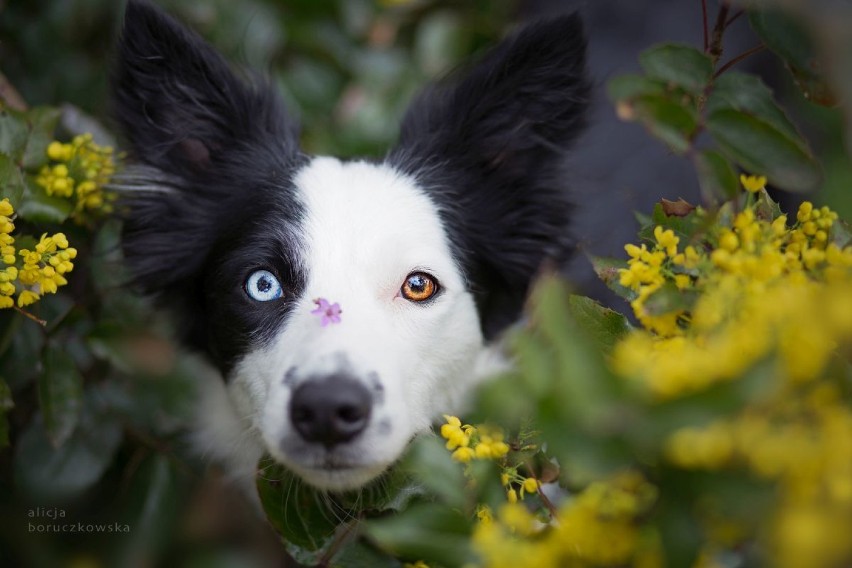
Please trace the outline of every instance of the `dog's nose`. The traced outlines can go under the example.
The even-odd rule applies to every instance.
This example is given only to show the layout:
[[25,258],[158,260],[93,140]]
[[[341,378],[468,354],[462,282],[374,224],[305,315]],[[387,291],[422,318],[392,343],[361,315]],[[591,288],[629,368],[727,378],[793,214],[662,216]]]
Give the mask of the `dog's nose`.
[[356,380],[344,375],[333,375],[328,377],[310,379],[295,389],[290,401],[290,418],[295,428],[305,441],[320,443],[328,447],[347,442],[354,438],[366,428],[371,412],[372,398],[366,387]]

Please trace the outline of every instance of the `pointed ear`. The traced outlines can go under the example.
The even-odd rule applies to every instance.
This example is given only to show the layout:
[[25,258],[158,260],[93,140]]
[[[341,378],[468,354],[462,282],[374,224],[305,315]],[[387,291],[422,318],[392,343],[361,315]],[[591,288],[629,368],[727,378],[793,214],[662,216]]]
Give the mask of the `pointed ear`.
[[244,219],[258,219],[273,209],[290,206],[280,197],[303,157],[297,147],[297,128],[288,118],[274,92],[264,82],[246,80],[233,73],[223,58],[199,37],[145,0],[128,0],[112,78],[113,113],[128,143],[133,164],[118,174],[113,182],[120,195],[119,208],[123,222],[122,249],[136,287],[180,315],[189,326],[183,333],[186,342],[203,348],[207,332],[203,285],[207,261],[217,244],[240,235]]
[[197,35],[145,0],[128,0],[112,78],[114,114],[130,144],[132,153],[137,160],[172,174],[189,176],[206,170],[226,152],[236,147],[254,142],[275,144],[278,151],[287,155],[297,153],[297,129],[284,112],[279,100],[267,85],[258,80],[248,81],[236,76],[223,58]]
[[566,152],[583,127],[590,87],[585,68],[585,38],[580,16],[573,14],[530,25],[503,41],[471,68],[423,92],[413,103],[403,119],[398,147],[390,154],[388,161],[416,178],[438,203],[461,262],[468,268],[468,278],[479,305],[486,337],[492,336],[517,318],[531,281],[546,259],[564,260],[572,247],[568,234],[569,208],[566,195]]

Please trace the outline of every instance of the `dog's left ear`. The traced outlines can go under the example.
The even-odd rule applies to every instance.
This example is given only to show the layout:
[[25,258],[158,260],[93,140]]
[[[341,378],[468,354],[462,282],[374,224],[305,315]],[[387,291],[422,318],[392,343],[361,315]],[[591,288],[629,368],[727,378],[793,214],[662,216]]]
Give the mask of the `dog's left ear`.
[[485,336],[490,338],[518,317],[532,279],[546,260],[563,261],[572,247],[567,230],[570,209],[565,193],[565,152],[582,129],[590,88],[585,69],[585,38],[580,16],[573,14],[530,25],[503,41],[472,67],[424,91],[412,104],[403,121],[399,144],[388,157],[388,163],[415,177],[437,202],[457,255],[468,270],[467,276],[480,309]]

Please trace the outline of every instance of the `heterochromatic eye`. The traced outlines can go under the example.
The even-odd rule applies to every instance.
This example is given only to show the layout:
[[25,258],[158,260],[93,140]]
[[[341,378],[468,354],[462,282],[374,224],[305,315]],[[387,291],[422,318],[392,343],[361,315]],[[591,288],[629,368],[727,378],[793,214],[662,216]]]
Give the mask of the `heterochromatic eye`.
[[430,275],[422,272],[415,272],[408,275],[401,289],[401,293],[404,298],[413,302],[422,302],[431,298],[438,292],[439,288],[437,280]]
[[282,297],[282,288],[276,277],[270,272],[266,270],[257,270],[250,275],[247,280],[245,286],[246,293],[254,300],[262,302],[270,301]]

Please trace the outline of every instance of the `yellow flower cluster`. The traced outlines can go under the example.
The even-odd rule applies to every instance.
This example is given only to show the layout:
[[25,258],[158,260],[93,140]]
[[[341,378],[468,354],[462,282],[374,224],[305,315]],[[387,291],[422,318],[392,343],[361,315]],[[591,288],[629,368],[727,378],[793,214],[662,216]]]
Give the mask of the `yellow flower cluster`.
[[[852,433],[852,414],[836,384],[818,383],[798,394],[782,391],[775,398],[745,410],[729,419],[719,420],[702,428],[694,427],[679,429],[667,441],[666,454],[670,462],[687,469],[726,470],[745,468],[755,476],[778,482],[778,504],[775,517],[766,527],[765,543],[777,566],[838,566],[851,557],[852,545],[846,536],[852,533]],[[749,536],[746,531],[738,530],[741,540]],[[711,542],[707,545],[711,551],[717,543]],[[735,547],[739,542],[722,542]]]
[[[77,250],[71,247],[64,233],[57,233],[51,236],[43,234],[33,250],[19,249],[16,257],[15,240],[10,233],[15,229],[12,219],[15,211],[7,198],[0,201],[0,251],[6,268],[0,271],[0,308],[12,308],[16,303],[12,298],[20,286],[16,305],[21,308],[36,302],[43,294],[56,293],[58,287],[68,283],[64,276],[74,268],[73,261],[77,254]],[[18,255],[21,260],[21,267],[16,266]]]
[[537,568],[583,566],[608,566],[648,564],[658,560],[660,552],[652,539],[645,538],[638,519],[649,509],[656,499],[656,489],[637,473],[629,472],[615,476],[611,479],[592,483],[580,493],[567,499],[552,519],[547,520],[530,512],[528,508],[519,503],[507,503],[498,510],[496,517],[487,508],[479,513],[472,540],[483,566],[490,568],[515,568],[519,566],[533,566]]
[[447,440],[446,445],[447,449],[453,451],[452,458],[465,464],[473,459],[497,459],[507,456],[510,447],[503,440],[503,434],[500,430],[487,426],[476,427],[468,424],[463,425],[458,417],[445,415],[446,423],[441,426],[441,436]]
[[5,266],[0,272],[0,309],[15,306],[12,297],[16,291],[15,281],[18,275],[17,267],[13,266],[16,260],[14,243],[15,239],[11,234],[15,227],[12,218],[14,210],[7,197],[0,202],[0,255]]
[[[770,353],[778,353],[778,375],[797,381],[813,377],[824,367],[838,340],[852,336],[852,245],[841,248],[829,238],[838,215],[825,207],[818,210],[806,201],[799,209],[796,225],[788,229],[784,214],[768,220],[757,215],[755,205],[731,216],[730,226],[719,226],[706,240],[678,249],[680,239],[671,231],[656,226],[654,247],[627,245],[629,267],[620,271],[620,283],[636,292],[632,305],[636,316],[647,331],[632,334],[614,350],[613,365],[619,374],[638,378],[656,395],[664,398],[702,389],[718,381],[733,380]],[[678,293],[698,295],[692,305],[658,302],[654,311],[647,309],[661,291],[675,297]]]
[[57,163],[43,167],[35,181],[46,190],[48,195],[71,198],[76,195],[75,213],[79,214],[85,211],[98,211],[109,212],[112,208],[113,195],[105,192],[103,188],[115,172],[115,163],[113,149],[107,146],[103,147],[95,144],[90,133],[77,135],[70,143],[52,142],[47,149],[48,157]]
[[[616,373],[644,387],[655,399],[666,400],[689,395],[721,382],[760,380],[762,394],[747,407],[700,426],[684,427],[673,432],[665,442],[665,457],[670,463],[685,469],[742,471],[777,484],[777,509],[773,517],[751,532],[731,529],[737,519],[715,519],[714,524],[728,526],[716,543],[711,539],[702,553],[702,562],[712,565],[713,554],[755,538],[761,541],[775,566],[837,566],[852,558],[852,490],[852,415],[846,386],[849,365],[836,354],[852,347],[852,248],[835,212],[803,202],[791,227],[762,189],[766,180],[742,180],[749,195],[742,211],[721,210],[708,233],[690,236],[690,244],[681,250],[678,236],[657,226],[653,247],[628,245],[629,266],[620,273],[620,283],[636,292],[633,308],[644,329],[633,331],[613,349],[611,364]],[[691,295],[691,302],[655,301],[655,293]]]

